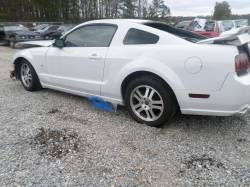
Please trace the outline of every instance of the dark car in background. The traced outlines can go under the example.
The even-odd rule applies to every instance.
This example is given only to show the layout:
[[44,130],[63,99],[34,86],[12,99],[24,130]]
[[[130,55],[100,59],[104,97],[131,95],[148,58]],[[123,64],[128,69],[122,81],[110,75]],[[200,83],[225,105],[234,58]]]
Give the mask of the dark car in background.
[[202,31],[196,31],[197,33],[202,35],[205,36],[212,38],[214,37],[218,37],[222,31],[220,27],[219,28],[219,23],[217,21],[211,20],[207,20],[204,27]]
[[41,40],[40,34],[37,33],[32,31],[29,31],[29,29],[20,25],[4,25],[0,26],[0,40],[1,40],[9,44],[10,46],[10,47],[14,48],[16,43],[19,42],[26,41]]
[[41,38],[45,40],[49,40],[50,38],[49,39],[49,34],[51,34],[57,32],[57,31],[60,26],[61,25],[48,25],[48,26],[42,29],[35,31],[40,34]]
[[57,31],[49,33],[50,34],[45,35],[45,38],[49,40],[58,39],[65,33],[77,25],[64,25],[60,26],[57,30]]
[[30,29],[32,31],[38,31],[43,29],[49,26],[49,24],[40,24]]

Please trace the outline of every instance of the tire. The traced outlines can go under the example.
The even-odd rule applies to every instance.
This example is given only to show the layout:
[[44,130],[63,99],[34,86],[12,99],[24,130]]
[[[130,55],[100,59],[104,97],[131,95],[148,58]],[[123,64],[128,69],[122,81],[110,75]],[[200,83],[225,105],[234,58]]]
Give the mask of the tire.
[[138,122],[153,127],[160,127],[171,120],[175,114],[177,110],[177,102],[170,88],[160,79],[156,77],[152,76],[140,76],[129,83],[125,91],[125,104],[131,116]]
[[42,87],[40,83],[40,81],[36,73],[34,68],[33,67],[28,61],[24,60],[18,65],[20,76],[20,80],[24,88],[28,91],[36,91],[42,89]]

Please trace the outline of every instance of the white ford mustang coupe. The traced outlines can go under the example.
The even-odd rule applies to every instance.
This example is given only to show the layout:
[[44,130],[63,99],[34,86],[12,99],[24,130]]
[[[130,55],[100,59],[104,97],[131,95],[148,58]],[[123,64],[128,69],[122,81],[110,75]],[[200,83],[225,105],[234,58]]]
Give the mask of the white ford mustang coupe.
[[249,45],[250,37],[248,33],[212,39],[207,39],[202,36],[165,25],[164,23],[144,20],[128,20],[117,19],[113,20],[104,20],[92,21],[81,24],[71,30],[50,46],[33,48],[20,51],[14,56],[13,63],[14,71],[10,74],[21,80],[22,84],[26,90],[33,91],[43,88],[48,88],[88,97],[97,97],[111,103],[115,106],[120,105],[125,105],[134,119],[138,122],[157,127],[167,122],[179,111],[183,114],[226,116],[245,113],[250,108],[250,81],[249,64],[250,54]]

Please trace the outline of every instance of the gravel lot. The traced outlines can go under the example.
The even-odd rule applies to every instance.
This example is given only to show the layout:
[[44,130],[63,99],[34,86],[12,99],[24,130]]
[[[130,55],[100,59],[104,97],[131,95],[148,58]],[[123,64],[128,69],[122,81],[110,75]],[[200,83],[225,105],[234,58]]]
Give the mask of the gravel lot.
[[120,108],[117,113],[110,113],[93,108],[87,100],[81,97],[45,89],[41,91],[32,93],[26,92],[18,81],[9,80],[10,61],[14,51],[6,47],[0,47],[0,182],[0,186],[119,186],[240,186],[250,186],[250,114],[240,117],[230,117],[224,118],[218,117],[180,116],[171,124],[161,129],[147,127],[132,120],[125,109]]

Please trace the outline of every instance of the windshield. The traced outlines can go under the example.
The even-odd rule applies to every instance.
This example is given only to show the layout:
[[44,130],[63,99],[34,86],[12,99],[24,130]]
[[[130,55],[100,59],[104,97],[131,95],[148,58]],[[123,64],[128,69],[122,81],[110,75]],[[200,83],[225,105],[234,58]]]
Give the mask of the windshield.
[[158,22],[148,22],[143,24],[159,30],[167,32],[181,38],[191,42],[196,43],[202,40],[209,39],[206,37],[201,35],[188,31],[172,27],[166,24]]
[[215,21],[207,21],[204,28],[205,31],[208,32],[214,31],[215,25]]
[[60,27],[58,26],[51,26],[47,29],[51,31],[52,30],[56,30]]
[[5,26],[4,29],[6,31],[21,31],[26,30],[24,27],[16,26]]
[[204,19],[194,19],[190,24],[187,29],[187,30],[194,31],[204,31],[205,23],[206,25],[206,20]]
[[34,28],[36,30],[40,30],[46,28],[44,27],[48,27],[48,24],[41,24],[43,25],[39,25]]

